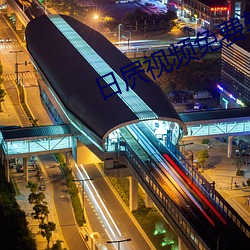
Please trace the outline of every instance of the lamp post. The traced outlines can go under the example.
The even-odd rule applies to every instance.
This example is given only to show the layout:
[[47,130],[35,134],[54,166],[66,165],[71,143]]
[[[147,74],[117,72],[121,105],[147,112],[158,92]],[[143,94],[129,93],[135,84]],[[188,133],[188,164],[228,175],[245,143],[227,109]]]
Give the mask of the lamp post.
[[99,27],[98,22],[99,17],[96,13],[94,16],[94,18],[96,25],[96,30],[99,31]]
[[82,184],[82,196],[83,210],[83,216],[84,214],[84,183],[85,181],[89,181],[94,180],[93,178],[90,178],[86,179],[72,180],[75,182],[81,182]]
[[118,250],[120,250],[120,243],[122,242],[131,241],[131,239],[125,239],[123,240],[117,240],[111,241],[107,241],[107,244],[114,243],[118,243]]
[[9,53],[15,53],[16,55],[15,72],[16,74],[16,84],[18,84],[18,61],[17,54],[22,52],[24,51],[18,50],[16,51],[9,51]]
[[185,147],[186,145],[190,145],[195,144],[193,142],[184,144],[184,142],[181,144],[177,144],[180,148],[180,146],[184,147],[182,149],[182,153],[186,152],[185,151]]
[[217,239],[216,246],[216,250],[219,250],[219,243],[221,236],[225,235],[225,233],[221,233],[218,237]]
[[120,44],[121,38],[121,25],[123,24],[119,24],[118,27],[118,41]]
[[[187,154],[189,151],[191,154],[191,156],[190,156],[192,167],[193,165],[193,161],[194,157],[193,152],[192,150],[186,150]],[[188,158],[189,160],[189,156],[188,154]]]

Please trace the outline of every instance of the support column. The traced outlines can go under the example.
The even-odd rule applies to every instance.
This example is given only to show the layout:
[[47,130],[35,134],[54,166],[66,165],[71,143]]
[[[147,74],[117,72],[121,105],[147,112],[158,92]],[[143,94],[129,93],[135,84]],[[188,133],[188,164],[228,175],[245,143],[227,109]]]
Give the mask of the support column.
[[21,31],[22,29],[22,24],[19,18],[17,16],[16,18],[16,29],[17,31]]
[[10,9],[9,5],[7,5],[7,16],[10,17],[13,12],[11,8]]
[[5,176],[8,183],[10,182],[10,176],[9,163],[9,159],[6,159],[5,157]]
[[130,187],[129,197],[130,201],[129,199],[130,212],[131,211],[138,209],[138,182],[134,176],[127,177],[129,178],[129,186],[130,184],[129,189]]
[[153,202],[149,195],[146,193],[145,194],[145,206],[148,208],[152,208],[153,206]]
[[178,250],[190,250],[188,248],[179,236],[178,238]]
[[228,146],[227,153],[227,157],[230,158],[232,157],[232,142],[233,136],[228,136]]
[[25,181],[28,182],[29,181],[28,170],[28,159],[29,158],[25,157],[23,159],[23,168],[25,177]]
[[69,155],[68,151],[65,155],[66,161],[66,166],[68,169],[70,164],[69,159]]

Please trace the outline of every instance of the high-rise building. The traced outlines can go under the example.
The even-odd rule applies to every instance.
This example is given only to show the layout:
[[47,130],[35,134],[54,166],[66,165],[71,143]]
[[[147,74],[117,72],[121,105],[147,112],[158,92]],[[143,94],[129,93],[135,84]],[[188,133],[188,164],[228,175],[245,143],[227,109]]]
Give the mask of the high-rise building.
[[[232,40],[238,38],[232,45],[227,47],[226,38],[223,42],[221,53],[221,62],[222,60],[221,69],[221,83],[219,83],[217,87],[221,90],[220,101],[222,108],[230,108],[239,107],[250,106],[250,62],[250,42],[249,44],[250,36],[250,32],[242,34],[243,36],[238,35],[229,39]],[[238,39],[244,37],[247,39]]]

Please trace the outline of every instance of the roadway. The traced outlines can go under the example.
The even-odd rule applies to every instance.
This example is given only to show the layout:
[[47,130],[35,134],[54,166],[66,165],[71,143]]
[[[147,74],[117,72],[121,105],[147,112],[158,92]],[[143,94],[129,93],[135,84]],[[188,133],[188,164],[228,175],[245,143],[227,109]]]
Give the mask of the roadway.
[[[100,171],[98,167],[94,164],[87,164],[89,165],[79,166],[79,168],[85,179],[89,178],[93,178],[93,181],[89,181],[84,183],[84,189],[86,193],[87,198],[85,204],[89,206],[86,207],[86,211],[88,219],[91,223],[91,227],[93,232],[99,232],[105,243],[108,240],[114,240],[131,239],[131,242],[125,242],[121,244],[121,250],[142,249],[152,249],[134,223],[135,219],[130,213],[126,207],[120,203],[117,197],[113,192]],[[82,175],[77,174],[79,179],[83,179]]]

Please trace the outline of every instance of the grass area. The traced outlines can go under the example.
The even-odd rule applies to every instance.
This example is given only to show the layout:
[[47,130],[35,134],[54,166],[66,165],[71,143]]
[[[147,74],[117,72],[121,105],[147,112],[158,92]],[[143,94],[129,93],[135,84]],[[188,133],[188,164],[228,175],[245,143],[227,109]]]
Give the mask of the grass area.
[[[161,214],[155,207],[151,208],[146,208],[144,202],[145,194],[141,187],[139,187],[138,192],[139,195],[138,200],[138,209],[132,212],[134,216],[155,247],[156,249],[169,250],[173,250],[178,249],[178,239],[175,233],[168,224],[167,222]],[[112,184],[126,205],[129,206],[129,178],[121,178],[109,177],[109,180]]]
[[208,139],[203,139],[202,142],[202,144],[208,144],[210,140]]

